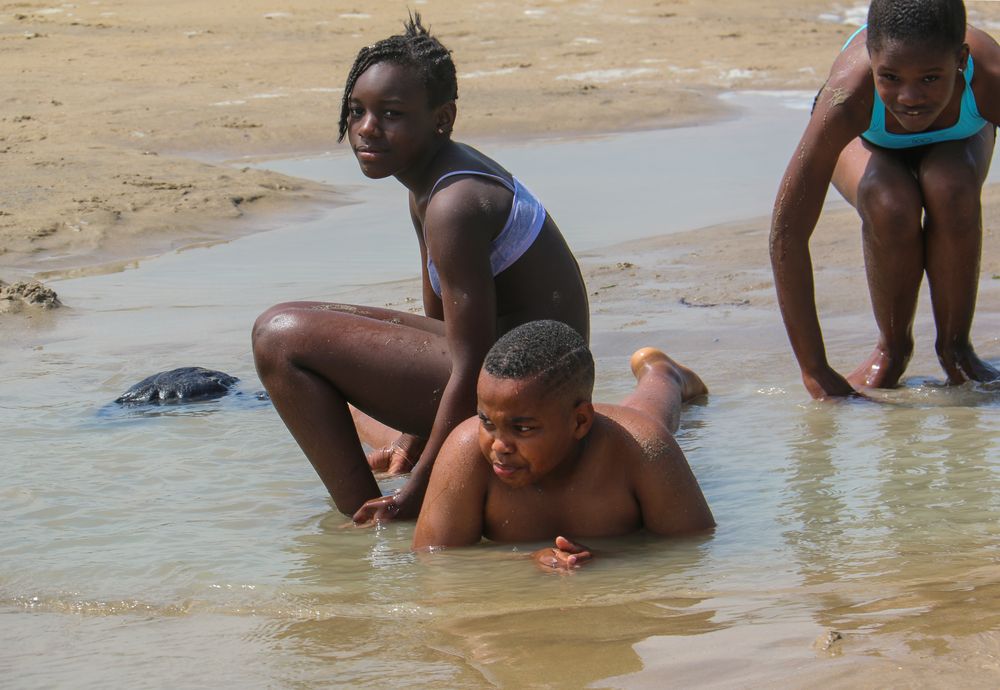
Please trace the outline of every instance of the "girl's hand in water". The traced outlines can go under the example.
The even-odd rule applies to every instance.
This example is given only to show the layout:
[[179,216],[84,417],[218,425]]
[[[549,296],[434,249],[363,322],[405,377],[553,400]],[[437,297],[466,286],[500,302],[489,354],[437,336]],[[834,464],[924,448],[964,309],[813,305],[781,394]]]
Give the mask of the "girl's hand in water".
[[578,568],[593,559],[593,555],[589,549],[583,545],[572,541],[559,535],[555,540],[555,547],[541,549],[533,553],[532,557],[539,566],[546,570],[554,569],[566,571]]
[[399,507],[396,502],[396,495],[390,495],[368,500],[352,516],[353,523],[357,526],[376,526],[381,523],[390,521],[398,517]]
[[380,497],[368,500],[356,511],[352,517],[354,524],[358,526],[376,526],[381,523],[397,520],[415,519],[419,511],[420,498],[407,499],[408,494],[405,487],[392,495]]

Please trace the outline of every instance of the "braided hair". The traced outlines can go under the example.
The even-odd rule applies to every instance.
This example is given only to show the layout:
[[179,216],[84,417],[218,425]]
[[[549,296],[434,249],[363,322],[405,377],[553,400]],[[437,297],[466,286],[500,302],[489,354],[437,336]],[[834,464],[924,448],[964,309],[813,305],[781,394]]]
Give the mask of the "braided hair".
[[349,101],[357,80],[365,70],[376,63],[388,62],[412,68],[422,80],[428,93],[429,105],[431,109],[458,98],[456,72],[450,51],[421,24],[421,15],[414,12],[404,24],[405,33],[381,40],[360,50],[348,76],[343,94],[338,141],[342,141],[347,133],[349,113]]
[[867,42],[869,52],[880,50],[887,41],[913,41],[938,46],[945,49],[958,51],[965,42],[966,26],[966,12],[963,0],[873,0],[869,8]]
[[566,389],[589,401],[595,378],[595,367],[592,354],[583,337],[569,325],[552,320],[539,320],[522,324],[501,336],[486,355],[483,366],[487,374],[502,379],[536,379],[548,390]]

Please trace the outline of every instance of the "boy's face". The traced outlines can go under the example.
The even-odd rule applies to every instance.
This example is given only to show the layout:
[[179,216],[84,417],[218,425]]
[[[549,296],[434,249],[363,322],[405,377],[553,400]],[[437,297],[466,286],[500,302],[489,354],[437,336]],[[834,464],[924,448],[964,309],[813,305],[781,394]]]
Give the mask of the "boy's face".
[[959,68],[965,68],[968,51],[966,47],[959,52],[926,46],[912,42],[889,40],[879,50],[871,52],[870,57],[875,86],[886,108],[905,130],[912,132],[924,131],[932,126],[952,100],[957,80],[960,76]]
[[511,379],[497,378],[483,371],[478,382],[479,445],[484,458],[490,463],[496,476],[507,485],[517,488],[537,483],[547,476],[559,477],[559,469],[569,470],[580,449],[579,441],[589,432],[593,417],[593,408],[589,401],[575,403],[567,393],[547,391],[535,379]]

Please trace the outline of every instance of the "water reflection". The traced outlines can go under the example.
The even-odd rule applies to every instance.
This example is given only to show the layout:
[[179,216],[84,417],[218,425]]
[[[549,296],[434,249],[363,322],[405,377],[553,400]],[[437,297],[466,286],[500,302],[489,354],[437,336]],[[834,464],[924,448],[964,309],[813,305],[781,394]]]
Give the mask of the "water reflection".
[[[901,391],[892,405],[857,404],[817,405],[804,408],[797,422],[796,438],[789,442],[791,469],[784,506],[790,526],[783,532],[815,607],[815,621],[825,628],[851,632],[847,646],[855,653],[884,655],[895,644],[912,653],[946,654],[967,647],[970,660],[985,661],[986,646],[976,637],[996,629],[1000,618],[994,607],[982,605],[998,593],[996,557],[998,518],[997,439],[982,430],[996,427],[997,412],[980,391],[928,391],[920,388]],[[935,407],[917,406],[913,400],[939,394]],[[967,399],[971,392],[983,405],[957,406],[945,404]]]

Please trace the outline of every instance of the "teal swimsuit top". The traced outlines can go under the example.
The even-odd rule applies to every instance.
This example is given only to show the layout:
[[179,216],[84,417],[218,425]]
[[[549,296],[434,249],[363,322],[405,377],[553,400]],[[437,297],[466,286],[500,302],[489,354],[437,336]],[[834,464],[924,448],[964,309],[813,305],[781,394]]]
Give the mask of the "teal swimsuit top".
[[[980,114],[971,85],[974,72],[973,60],[970,53],[965,71],[965,86],[962,96],[959,120],[953,125],[944,129],[902,134],[888,132],[885,127],[886,108],[876,88],[874,92],[874,99],[870,126],[861,136],[867,141],[878,146],[894,149],[911,148],[946,141],[965,139],[979,132],[988,123]],[[862,31],[867,28],[866,24],[856,31],[845,44],[844,49]]]

